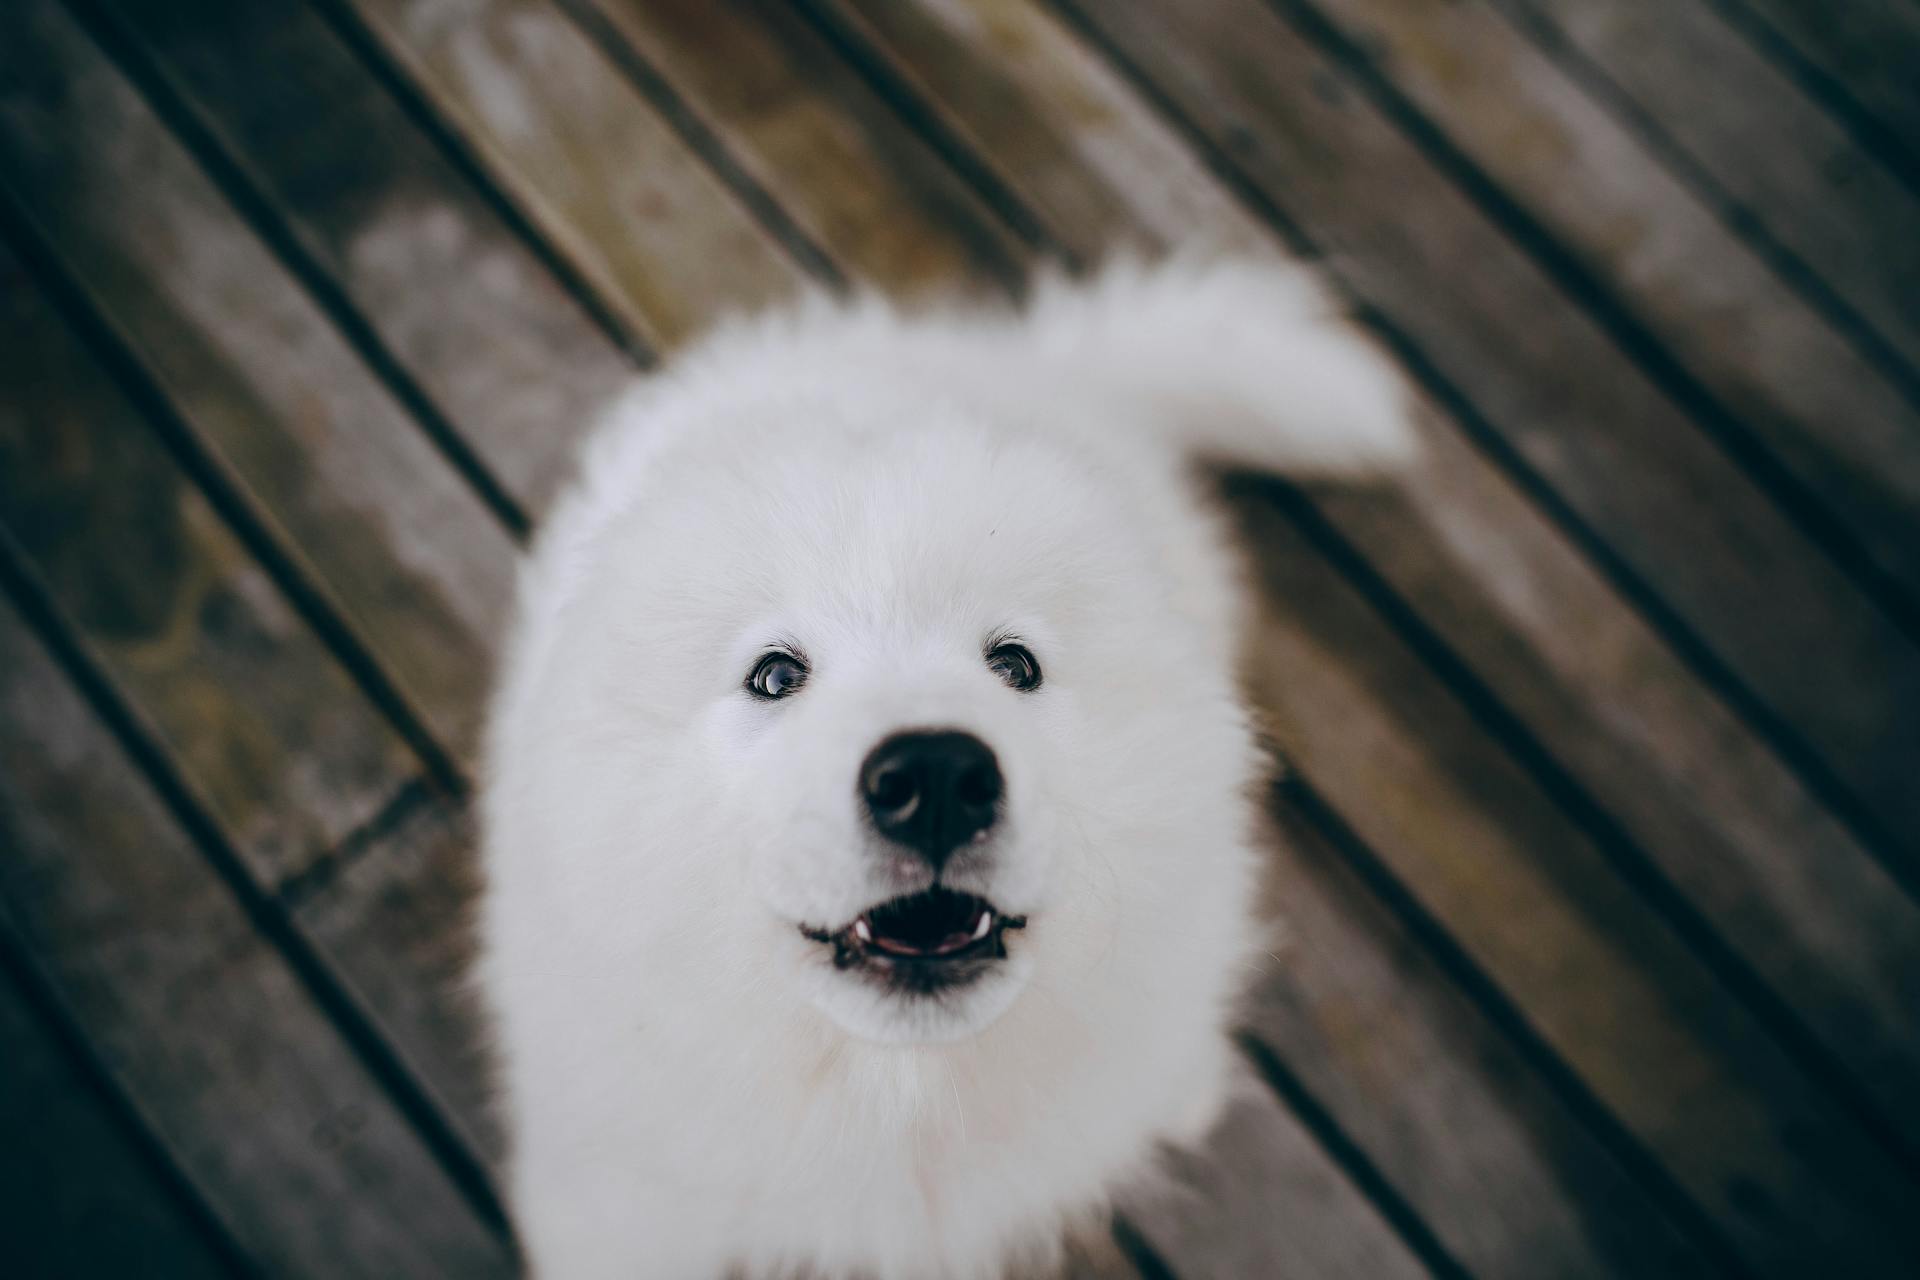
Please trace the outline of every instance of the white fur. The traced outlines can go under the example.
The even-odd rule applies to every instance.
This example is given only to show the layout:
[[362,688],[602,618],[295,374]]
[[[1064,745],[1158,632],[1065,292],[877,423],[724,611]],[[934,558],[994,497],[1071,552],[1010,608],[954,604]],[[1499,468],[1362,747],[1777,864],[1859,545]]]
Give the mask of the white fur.
[[[1307,280],[1280,265],[1234,264],[1114,270],[1093,286],[1043,285],[1024,319],[976,311],[906,316],[877,301],[815,302],[721,330],[617,405],[586,451],[581,480],[557,507],[523,576],[520,619],[494,712],[485,803],[484,985],[499,1027],[514,1149],[514,1200],[534,1269],[549,1280],[725,1274],[972,1278],[1047,1262],[1061,1234],[1147,1167],[1157,1143],[1195,1141],[1215,1117],[1228,1089],[1230,1009],[1255,942],[1251,791],[1260,766],[1236,685],[1237,577],[1220,530],[1186,474],[1190,457],[1286,470],[1345,471],[1393,460],[1409,449],[1400,391],[1380,358],[1336,322]],[[1008,813],[969,888],[1030,919],[997,972],[951,1001],[906,1004],[848,979],[798,926],[837,927],[901,888],[900,871],[861,826],[853,777],[867,750],[897,729],[966,728],[992,745],[1006,776]],[[759,702],[741,688],[746,668],[772,640],[802,645],[814,674],[793,698]],[[1026,694],[1000,684],[981,659],[989,637],[1012,630],[1038,655],[1045,683]]]

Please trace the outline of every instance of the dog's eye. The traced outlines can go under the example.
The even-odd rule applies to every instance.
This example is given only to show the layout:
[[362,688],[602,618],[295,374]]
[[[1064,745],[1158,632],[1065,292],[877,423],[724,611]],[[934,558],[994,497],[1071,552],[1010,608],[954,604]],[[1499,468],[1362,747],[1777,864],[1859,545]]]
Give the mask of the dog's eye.
[[758,697],[769,700],[783,698],[795,692],[804,684],[809,671],[803,662],[792,654],[776,651],[763,655],[749,673],[745,685],[749,692]]
[[1042,678],[1039,666],[1031,652],[1021,645],[1009,642],[996,645],[986,655],[987,665],[1011,687],[1022,692],[1038,688]]

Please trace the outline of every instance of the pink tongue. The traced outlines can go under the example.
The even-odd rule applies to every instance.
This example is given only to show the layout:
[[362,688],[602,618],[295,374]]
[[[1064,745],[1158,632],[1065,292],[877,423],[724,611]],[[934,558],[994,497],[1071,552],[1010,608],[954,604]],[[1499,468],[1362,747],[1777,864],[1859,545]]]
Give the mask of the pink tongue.
[[970,941],[970,936],[962,932],[948,935],[931,947],[922,947],[882,934],[874,935],[874,944],[878,949],[894,954],[915,956],[944,954],[961,948]]

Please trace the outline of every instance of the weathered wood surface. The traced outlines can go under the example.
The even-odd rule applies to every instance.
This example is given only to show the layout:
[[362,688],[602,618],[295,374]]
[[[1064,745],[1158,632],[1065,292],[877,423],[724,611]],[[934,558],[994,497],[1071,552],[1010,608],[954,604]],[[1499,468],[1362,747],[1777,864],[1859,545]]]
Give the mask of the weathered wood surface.
[[401,743],[276,590],[270,579],[160,443],[155,432],[12,256],[0,253],[7,286],[0,310],[0,524],[28,556],[50,593],[158,731],[263,880],[291,876],[373,816],[411,766]]
[[1811,0],[1716,0],[1715,8],[1772,57],[1794,70],[1807,89],[1867,138],[1886,161],[1899,167],[1907,181],[1920,190],[1920,88],[1913,71],[1920,58],[1920,16],[1900,0],[1863,0],[1838,6]]
[[109,303],[112,317],[205,445],[359,633],[445,745],[462,750],[477,730],[476,676],[489,661],[508,595],[511,538],[374,377],[312,299],[295,284],[155,115],[65,14],[46,0],[26,0],[5,13],[9,38],[0,44],[0,167],[84,287]]
[[1725,223],[1774,258],[1790,281],[1838,315],[1852,314],[1855,343],[1901,375],[1911,400],[1920,363],[1920,253],[1910,229],[1920,221],[1920,193],[1873,159],[1821,105],[1796,91],[1792,78],[1714,14],[1712,5],[1629,0],[1597,5],[1574,0],[1490,0],[1547,54],[1566,67],[1664,162],[1713,204]]
[[35,958],[83,1022],[108,1066],[247,1252],[273,1273],[306,1276],[501,1275],[510,1269],[504,1241],[475,1216],[402,1113],[337,1033],[288,964],[255,926],[12,609],[0,616],[0,848],[0,895]]
[[[610,346],[531,245],[409,118],[405,110],[309,6],[277,0],[237,7],[222,3],[156,4],[110,0],[104,6],[265,192],[304,246],[435,407],[459,432],[522,509],[538,508],[559,478],[539,465],[558,466],[583,423],[634,368]],[[650,275],[672,261],[730,261],[740,256],[734,246],[693,242],[703,219],[630,218],[636,232],[658,223],[678,254],[649,259]],[[650,155],[620,156],[620,170],[652,183],[677,177]],[[330,104],[318,119],[301,108],[312,101]],[[640,213],[650,208],[635,196],[626,207]],[[554,77],[568,68],[541,68]]]
[[1280,0],[1279,9],[1296,28],[1339,60],[1359,88],[1410,134],[1426,134],[1467,182],[1484,182],[1477,203],[1551,269],[1567,290],[1590,294],[1622,341],[1663,347],[1676,367],[1671,376],[1754,475],[1853,556],[1865,557],[1889,589],[1914,599],[1920,584],[1920,449],[1920,414],[1814,310],[1802,301],[1627,133],[1487,6],[1430,0]]
[[1920,744],[1920,662],[1911,637],[1795,530],[1786,516],[1739,472],[1670,394],[1620,349],[1406,140],[1370,110],[1339,72],[1258,3],[1233,1],[1196,6],[1102,3],[1073,10],[1159,87],[1259,198],[1285,213],[1337,262],[1341,277],[1423,356],[1479,418],[1478,447],[1496,453],[1581,539],[1596,545],[1642,603],[1668,614],[1721,682],[1734,682],[1754,714],[1785,723],[1784,733],[1869,812],[1896,867],[1912,879],[1918,793],[1907,784]]
[[246,1263],[206,1218],[195,1191],[183,1183],[168,1156],[141,1131],[139,1118],[126,1115],[126,1103],[97,1085],[87,1064],[52,1024],[65,1013],[29,996],[26,985],[41,986],[37,976],[22,973],[30,958],[17,954],[10,920],[0,922],[0,1100],[0,1147],[11,1155],[0,1163],[0,1203],[5,1203],[7,1265],[12,1273],[29,1276],[161,1275],[193,1278],[243,1275]]
[[376,33],[388,55],[415,70],[419,88],[488,162],[491,174],[534,215],[541,230],[584,264],[595,287],[634,316],[643,337],[655,347],[682,339],[715,319],[717,297],[769,302],[780,294],[762,291],[777,253],[765,234],[612,63],[552,4],[499,0],[462,0],[457,4],[429,4],[406,0],[357,0],[360,20]]
[[466,968],[471,956],[470,922],[477,886],[473,824],[465,808],[421,788],[404,793],[385,822],[285,895],[292,914],[339,963],[348,981],[390,1031],[401,1054],[415,1065],[467,1132],[475,1135],[485,1157],[497,1163],[505,1152],[498,1117],[492,1106],[486,1040]]
[[[1203,1157],[1172,1155],[1165,1171],[1168,1183],[1155,1197],[1132,1209],[1134,1223],[1181,1276],[1196,1280],[1229,1280],[1256,1275],[1407,1278],[1426,1274],[1420,1259],[1390,1230],[1295,1117],[1275,1105],[1271,1092],[1249,1073],[1239,1082],[1240,1096],[1227,1110]],[[1286,1229],[1253,1227],[1252,1221],[1268,1213],[1285,1219]]]
[[1269,891],[1285,929],[1253,994],[1248,1024],[1400,1192],[1452,1257],[1473,1274],[1611,1275],[1700,1274],[1716,1268],[1649,1188],[1637,1183],[1605,1136],[1587,1129],[1577,1109],[1583,1100],[1556,1091],[1489,1015],[1453,985],[1404,920],[1374,897],[1313,815],[1283,793],[1276,806],[1279,824]]
[[591,7],[679,87],[764,188],[781,193],[781,203],[843,274],[908,293],[928,287],[952,287],[968,268],[1003,287],[1017,284],[1025,247],[975,190],[943,164],[823,43],[790,6],[775,2],[710,5],[694,0],[568,0],[575,7]]
[[1865,1270],[1920,1253],[1906,1218],[1905,1174],[1882,1156],[1870,1132],[1812,1090],[1750,1011],[1704,973],[1674,931],[1652,916],[1603,860],[1594,842],[1521,773],[1404,645],[1388,635],[1351,589],[1306,552],[1294,530],[1267,504],[1246,505],[1266,596],[1283,603],[1263,627],[1253,678],[1280,744],[1380,860],[1530,1020],[1537,1032],[1672,1175],[1755,1268],[1789,1272],[1844,1255]]
[[[1712,6],[1605,6],[1625,28],[1549,0],[1398,6],[1355,0],[1135,5],[1015,0],[747,0],[713,7],[627,0],[269,0],[259,5],[27,0],[0,19],[0,159],[9,233],[33,270],[10,269],[0,516],[52,613],[133,701],[157,749],[236,850],[257,913],[213,907],[253,983],[321,967],[272,1006],[275,1035],[375,1087],[378,1178],[422,1164],[418,1232],[341,1191],[338,1210],[381,1249],[506,1264],[446,1161],[500,1153],[477,1024],[461,983],[473,856],[463,789],[516,534],[546,503],[591,405],[632,369],[722,315],[815,286],[1016,292],[1033,265],[1190,244],[1319,248],[1425,387],[1426,461],[1407,481],[1364,491],[1231,483],[1268,615],[1253,643],[1252,683],[1300,777],[1279,793],[1275,891],[1292,924],[1247,1008],[1255,1081],[1208,1153],[1174,1167],[1185,1194],[1128,1206],[1147,1275],[1611,1275],[1910,1271],[1916,1264],[1920,939],[1914,896],[1912,562],[1915,403],[1901,181],[1859,133]],[[204,1113],[226,1082],[169,1083],[220,1019],[158,1020],[143,975],[112,971],[132,996],[72,1002],[149,1129],[251,1251],[312,1265],[314,1223],[281,1224],[264,1189],[328,1177],[284,1116],[248,1136],[262,1185],[233,1187],[216,1154],[244,1141]],[[59,984],[90,981],[98,930],[35,899],[28,932]],[[172,817],[148,804],[83,849],[57,842],[45,865],[129,857],[116,834],[150,821],[191,862]],[[70,694],[60,714],[8,734],[107,733]],[[148,1075],[128,1074],[119,1051],[171,1036]],[[1895,43],[1856,88],[1882,112]],[[1781,158],[1740,154],[1756,128],[1779,130]],[[12,794],[63,793],[43,770]],[[1722,75],[1710,112],[1681,110]]]

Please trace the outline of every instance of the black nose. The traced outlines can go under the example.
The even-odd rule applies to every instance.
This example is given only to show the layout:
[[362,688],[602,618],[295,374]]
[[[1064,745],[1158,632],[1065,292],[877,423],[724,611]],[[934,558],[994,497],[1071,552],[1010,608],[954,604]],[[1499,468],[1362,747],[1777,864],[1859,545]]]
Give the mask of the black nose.
[[994,824],[1003,787],[1001,775],[992,751],[975,736],[957,731],[914,731],[889,737],[870,753],[860,771],[860,789],[877,830],[886,838],[916,851],[938,869],[954,850]]

